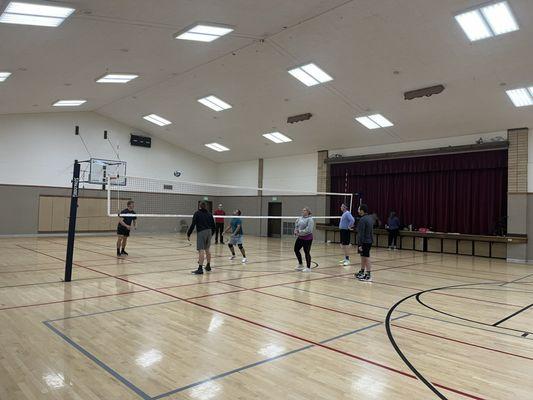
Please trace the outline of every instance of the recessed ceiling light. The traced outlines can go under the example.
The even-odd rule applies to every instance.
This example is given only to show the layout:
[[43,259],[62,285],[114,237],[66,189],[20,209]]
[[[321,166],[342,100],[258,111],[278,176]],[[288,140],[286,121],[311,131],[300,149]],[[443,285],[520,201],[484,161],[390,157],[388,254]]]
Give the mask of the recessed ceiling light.
[[288,71],[290,74],[303,83],[307,86],[312,86],[327,82],[333,80],[333,78],[313,63],[309,63],[300,67],[295,68]]
[[231,105],[216,97],[216,96],[211,95],[206,97],[197,100],[197,101],[206,106],[217,112],[229,109],[233,108],[232,107]]
[[4,82],[12,73],[8,72],[0,72],[0,82]]
[[471,42],[518,30],[519,27],[507,2],[508,1],[501,1],[471,10],[465,12],[455,16],[455,18]]
[[135,79],[139,76],[138,75],[132,74],[112,73],[114,74],[107,74],[101,77],[96,80],[97,83],[127,83],[134,79]]
[[80,106],[88,101],[86,100],[57,100],[53,105],[53,106],[58,107],[75,107]]
[[57,27],[76,10],[72,8],[40,4],[18,2],[12,1],[14,2],[10,2],[0,17],[0,23],[16,24],[40,26],[53,27]]
[[190,28],[184,30],[175,34],[175,39],[196,41],[205,42],[211,42],[233,31],[234,29],[228,26],[221,25],[217,24],[211,24],[199,23]]
[[524,88],[520,88],[511,90],[507,90],[506,93],[516,107],[530,106],[533,105],[533,87],[528,89]]
[[151,114],[149,115],[143,116],[143,120],[144,119],[159,126],[165,126],[170,124],[173,123],[155,114]]
[[285,143],[290,142],[293,140],[292,139],[279,132],[273,132],[271,133],[263,134],[263,138],[264,137],[276,143]]
[[380,114],[376,114],[368,116],[354,118],[368,129],[375,129],[388,127],[393,126],[393,123],[391,122]]
[[229,151],[230,149],[226,147],[215,142],[216,143],[212,143],[206,144],[204,145],[209,148],[218,152]]

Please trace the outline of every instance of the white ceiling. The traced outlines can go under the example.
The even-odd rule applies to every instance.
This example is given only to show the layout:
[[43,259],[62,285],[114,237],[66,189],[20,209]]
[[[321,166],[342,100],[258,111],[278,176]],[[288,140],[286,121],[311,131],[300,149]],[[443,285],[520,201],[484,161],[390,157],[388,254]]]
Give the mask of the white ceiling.
[[[12,77],[0,85],[0,114],[66,111],[51,108],[52,102],[58,99],[88,99],[87,105],[74,109],[95,111],[216,161],[221,162],[306,153],[323,149],[366,146],[502,130],[509,128],[533,125],[533,107],[515,108],[505,94],[505,89],[533,85],[533,53],[531,49],[533,0],[508,0],[521,26],[519,31],[474,43],[469,42],[453,18],[454,14],[480,2],[467,0],[156,0],[74,0],[65,2],[77,9],[77,13],[57,29],[0,24],[0,70],[13,71]],[[236,26],[235,32],[210,44],[174,40],[172,34],[197,21],[215,22]],[[287,68],[311,60],[335,78],[329,84],[307,88],[287,73]],[[396,124],[392,128],[369,131],[352,119],[370,112],[383,114]],[[126,85],[104,85],[93,82],[107,71],[138,73],[141,77]],[[447,87],[441,95],[411,101],[404,101],[402,92],[439,83]],[[197,103],[195,99],[212,93],[233,105],[231,110],[217,113]],[[291,143],[276,145],[260,135],[277,129],[295,140]],[[142,115],[155,113],[174,122],[170,126],[160,128],[141,119]],[[314,114],[311,120],[290,125],[285,122],[288,116],[306,112]],[[215,141],[231,148],[229,152],[217,153],[205,148],[203,144]]]

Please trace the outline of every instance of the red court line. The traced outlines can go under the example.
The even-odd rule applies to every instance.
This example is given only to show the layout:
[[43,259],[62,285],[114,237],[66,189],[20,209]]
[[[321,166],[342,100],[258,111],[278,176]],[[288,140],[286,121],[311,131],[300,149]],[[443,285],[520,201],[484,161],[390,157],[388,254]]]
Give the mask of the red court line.
[[[138,283],[132,282],[124,278],[119,277],[99,271],[93,269],[88,267],[82,267],[107,276],[142,287],[148,291],[153,291],[206,309],[223,314],[250,324],[288,336],[314,345],[358,360],[405,376],[417,380],[416,376],[401,370],[350,353],[307,339],[298,336],[248,319],[229,313],[183,298]],[[479,400],[486,400],[486,399],[446,386],[438,383],[432,382],[433,385],[442,389],[453,392],[472,399]],[[328,279],[326,277],[316,279]]]
[[23,270],[5,271],[0,271],[0,274],[13,273],[33,272],[47,271],[52,270],[61,270],[64,268],[62,267],[56,267],[52,268],[48,268],[28,270]]
[[394,323],[390,325],[398,328],[415,332],[430,336],[457,343],[486,350],[498,353],[533,361],[533,358],[526,356],[514,353],[504,351],[484,346],[460,340],[447,337],[440,335],[403,326]]
[[[290,301],[329,311],[375,322],[383,322],[382,320],[378,320],[368,317],[339,310],[290,298],[261,291],[255,288],[249,289],[243,288],[237,285],[227,284],[228,285],[244,289],[242,290],[231,291],[217,294],[226,294],[244,291],[251,291],[265,295]],[[391,325],[399,328],[442,339],[490,351],[533,361],[533,358],[488,347],[468,342],[450,338],[443,336],[399,325],[393,323]],[[209,295],[201,296],[202,297],[209,297]]]
[[[437,291],[438,292],[432,292],[432,294],[458,298],[466,299],[475,301],[501,305],[520,308],[524,307],[524,305],[517,305],[509,303],[503,303],[495,301],[487,300],[476,298],[466,297],[468,296],[455,295],[446,293],[442,293]],[[372,281],[371,284],[383,285],[402,288],[407,289],[418,291],[424,290],[426,289],[410,287],[401,285],[386,283],[384,282]],[[317,273],[321,273],[318,270]]]
[[25,305],[12,306],[1,308],[0,307],[0,311],[14,309],[31,307],[38,306],[50,305],[55,304],[64,303],[82,300],[102,298],[104,297],[117,296],[136,293],[145,292],[149,291],[147,288],[142,290],[116,293],[91,296],[79,298],[70,299],[55,301],[41,303],[37,303]]
[[[229,313],[183,298],[137,283],[129,281],[126,279],[106,274],[111,277],[134,284],[149,290],[157,292],[188,303],[223,314],[242,321],[294,338],[329,350],[358,360],[411,378],[417,380],[416,376],[406,372],[397,369],[347,352],[307,339],[298,336],[251,320]],[[467,397],[478,400],[485,400],[484,398],[478,397],[456,389],[451,388],[441,384],[432,382],[434,383],[432,384],[438,387],[461,395]],[[319,279],[327,279],[325,278],[316,278]]]

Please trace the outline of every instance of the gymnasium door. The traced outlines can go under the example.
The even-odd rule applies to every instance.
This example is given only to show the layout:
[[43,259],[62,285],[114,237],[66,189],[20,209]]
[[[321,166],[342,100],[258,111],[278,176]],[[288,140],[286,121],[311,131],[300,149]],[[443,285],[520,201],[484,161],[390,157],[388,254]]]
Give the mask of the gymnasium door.
[[[268,231],[267,233],[268,237],[274,237],[278,238],[281,237],[281,233],[282,219],[268,219]],[[268,202],[268,216],[282,216],[282,203],[278,202]]]
[[213,205],[212,201],[198,201],[198,209],[200,208],[200,204],[201,202],[205,202],[206,204],[206,209],[211,213],[212,213]]

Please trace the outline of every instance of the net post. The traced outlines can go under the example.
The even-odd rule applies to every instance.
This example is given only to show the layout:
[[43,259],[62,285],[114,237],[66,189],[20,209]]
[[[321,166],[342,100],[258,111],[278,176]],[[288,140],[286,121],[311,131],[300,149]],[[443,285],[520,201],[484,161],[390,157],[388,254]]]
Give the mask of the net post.
[[110,216],[111,216],[111,180],[109,176],[107,179],[107,215]]
[[74,243],[75,235],[78,200],[79,188],[80,166],[79,160],[75,160],[74,163],[72,183],[71,197],[70,210],[69,225],[66,256],[65,267],[65,274],[64,281],[69,283],[72,279],[72,269],[73,261]]

